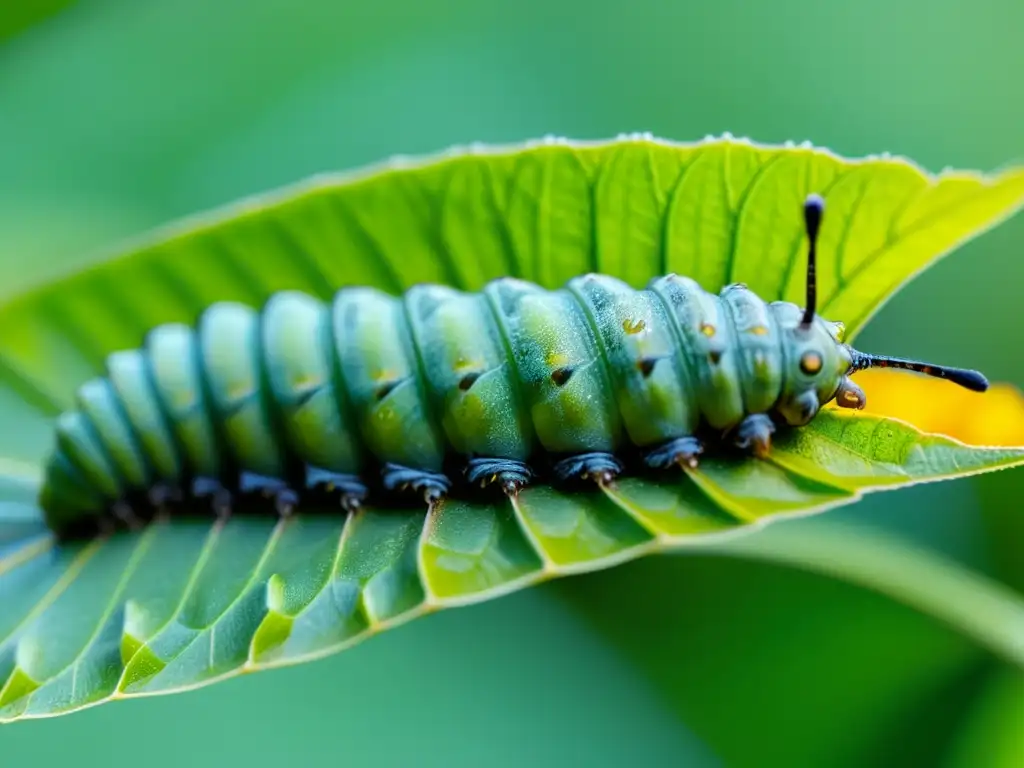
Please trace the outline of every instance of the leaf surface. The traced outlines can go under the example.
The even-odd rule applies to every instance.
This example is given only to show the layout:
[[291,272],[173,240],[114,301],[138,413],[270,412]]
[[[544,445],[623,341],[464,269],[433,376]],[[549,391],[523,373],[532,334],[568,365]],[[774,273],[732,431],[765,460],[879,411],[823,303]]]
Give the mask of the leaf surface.
[[[322,657],[426,612],[486,600],[546,579],[604,568],[644,554],[721,541],[772,520],[848,505],[866,493],[1024,464],[1024,446],[979,447],[921,431],[899,418],[825,410],[810,427],[780,434],[769,462],[708,456],[699,468],[651,478],[624,477],[611,487],[568,492],[538,484],[511,501],[448,500],[429,510],[369,509],[347,517],[336,510],[308,509],[285,521],[238,516],[225,522],[181,518],[90,542],[56,545],[39,526],[34,501],[39,463],[51,447],[52,420],[113,350],[136,347],[150,327],[166,321],[192,322],[211,301],[236,300],[258,306],[274,291],[297,288],[327,300],[340,285],[370,284],[396,293],[419,282],[440,282],[471,290],[507,274],[555,287],[585,271],[609,272],[638,287],[666,271],[692,275],[709,291],[740,279],[767,299],[802,300],[805,247],[799,208],[808,192],[822,192],[828,203],[819,265],[821,313],[847,324],[849,337],[911,276],[958,244],[1009,215],[1024,202],[1024,169],[992,176],[958,173],[929,176],[903,159],[845,160],[811,147],[764,147],[726,138],[687,145],[627,137],[603,143],[546,142],[527,146],[456,151],[425,161],[402,159],[360,173],[324,177],[172,226],[75,275],[36,288],[0,307],[0,404],[14,421],[0,436],[5,475],[0,510],[0,719],[49,716],[115,698],[183,690],[244,672]],[[1024,422],[1019,403],[1006,416]]]

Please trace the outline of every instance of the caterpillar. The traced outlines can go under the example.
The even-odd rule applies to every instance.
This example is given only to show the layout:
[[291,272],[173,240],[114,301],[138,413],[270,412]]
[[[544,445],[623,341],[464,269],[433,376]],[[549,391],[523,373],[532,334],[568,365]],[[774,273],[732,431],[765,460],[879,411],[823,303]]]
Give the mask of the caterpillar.
[[352,511],[377,492],[430,504],[462,488],[496,488],[510,496],[546,472],[554,482],[612,482],[631,458],[655,472],[679,465],[695,468],[708,440],[716,439],[763,458],[778,427],[806,425],[832,399],[842,408],[863,409],[867,397],[849,376],[868,367],[895,367],[940,377],[978,392],[989,384],[979,372],[859,352],[843,342],[843,325],[816,315],[816,247],[825,201],[811,194],[802,208],[808,242],[805,308],[783,301],[765,302],[740,282],[709,294],[690,278],[669,273],[638,290],[610,276],[587,273],[552,291],[510,276],[494,280],[474,294],[438,285],[416,285],[399,297],[363,286],[341,288],[329,303],[297,291],[276,292],[260,310],[236,302],[216,302],[202,312],[195,326],[166,323],[149,331],[140,349],[114,352],[106,359],[106,375],[88,381],[76,391],[76,407],[59,415],[39,499],[51,529],[70,533],[94,526],[138,525],[140,520],[185,500],[221,515],[253,499],[279,514],[289,514],[305,498],[322,495]]

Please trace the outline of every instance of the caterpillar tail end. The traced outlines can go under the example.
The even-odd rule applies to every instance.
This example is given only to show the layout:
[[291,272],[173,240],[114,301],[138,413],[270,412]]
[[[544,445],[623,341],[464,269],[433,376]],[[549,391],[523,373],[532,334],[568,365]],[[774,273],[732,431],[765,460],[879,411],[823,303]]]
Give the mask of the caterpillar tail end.
[[122,489],[117,497],[102,492],[89,481],[64,451],[58,449],[50,457],[45,466],[37,501],[42,521],[59,541],[110,535],[122,530],[140,530],[148,522],[147,499],[142,495]]

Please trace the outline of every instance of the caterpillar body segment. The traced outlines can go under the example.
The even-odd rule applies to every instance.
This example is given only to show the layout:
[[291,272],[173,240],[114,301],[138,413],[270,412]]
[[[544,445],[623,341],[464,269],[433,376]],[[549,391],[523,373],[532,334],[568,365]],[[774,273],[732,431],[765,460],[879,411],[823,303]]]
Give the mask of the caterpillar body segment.
[[465,456],[501,457],[508,462],[525,463],[535,452],[536,436],[525,397],[503,328],[488,296],[484,294],[467,294],[446,287],[423,285],[411,288],[404,298],[414,343],[420,358],[430,400],[428,407],[438,414],[441,427],[451,452]]
[[738,424],[744,413],[740,372],[735,354],[729,354],[734,350],[735,334],[726,316],[728,309],[720,297],[707,293],[691,278],[669,275],[654,282],[652,288],[665,304],[669,311],[671,322],[675,327],[682,357],[693,373],[693,395],[697,408],[703,419],[712,429],[724,431]]
[[667,308],[653,291],[635,291],[620,281],[595,275],[587,275],[570,281],[569,288],[581,305],[595,337],[609,377],[611,390],[626,438],[635,446],[657,445],[676,437],[695,434],[700,422],[700,412],[693,394],[692,364],[681,354]]
[[201,371],[210,400],[211,431],[222,436],[224,453],[237,466],[255,474],[276,477],[286,477],[287,467],[283,446],[272,413],[272,388],[265,386],[260,341],[260,314],[249,307],[240,304],[224,303],[212,306],[201,318],[199,338]]
[[[275,294],[261,310],[229,301],[213,304],[202,313],[194,328],[175,323],[152,329],[140,350],[115,352],[107,359],[107,375],[83,384],[74,409],[60,415],[39,503],[57,531],[135,521],[189,495],[208,498],[220,514],[254,496],[286,515],[307,495],[327,495],[351,510],[376,491],[432,501],[467,488],[495,485],[510,494],[545,473],[558,482],[581,477],[608,483],[635,458],[653,469],[695,465],[708,439],[722,439],[763,456],[778,425],[803,426],[833,397],[841,407],[863,408],[864,396],[847,375],[873,365],[894,365],[942,377],[977,390],[988,386],[981,374],[858,353],[842,342],[841,327],[815,315],[813,281],[809,281],[808,306],[764,301],[739,283],[711,295],[690,278],[667,274],[639,291],[610,276],[591,274],[574,278],[554,291],[515,278],[500,278],[474,294],[436,285],[418,285],[399,297],[366,287],[343,287],[328,303],[293,290]],[[811,198],[805,208],[812,245],[808,273],[812,276],[819,201]]]
[[333,347],[331,316],[321,301],[300,292],[286,291],[271,296],[262,314],[261,341],[265,389],[268,394],[269,410],[279,438],[283,438],[281,450],[301,464],[320,468],[321,475],[316,473],[303,484],[328,484],[330,475],[355,477],[363,471],[366,455],[354,421],[354,413],[346,388],[341,385]]
[[523,395],[523,406],[528,414],[540,448],[549,454],[560,455],[584,452],[614,452],[622,442],[621,419],[616,408],[606,366],[590,325],[572,293],[568,290],[548,291],[520,280],[496,280],[483,289],[496,307],[501,326],[508,339],[513,364],[517,372]]
[[[199,344],[194,330],[183,324],[170,324],[154,328],[148,335],[145,345],[146,361],[152,381],[154,402],[165,414],[179,448],[183,462],[189,472],[195,476],[215,477],[221,470],[222,448],[205,390]],[[203,321],[210,315],[215,314],[220,307],[215,305],[204,314]]]
[[134,429],[109,379],[94,379],[81,387],[78,392],[78,417],[91,425],[95,436],[106,448],[112,471],[121,477],[126,487],[142,488],[149,485],[153,476],[148,458],[136,438]]
[[[185,471],[182,454],[176,445],[171,425],[165,412],[155,395],[152,375],[149,363],[143,350],[129,350],[112,353],[106,360],[107,378],[94,380],[102,387],[106,382],[110,386],[134,439],[126,449],[137,451],[147,466],[149,483],[161,477],[168,481],[179,482]],[[87,382],[80,390],[80,395],[91,385]]]
[[737,339],[736,365],[740,370],[741,395],[745,410],[750,413],[766,413],[779,398],[783,382],[783,368],[782,355],[775,352],[782,350],[780,325],[773,310],[744,285],[731,285],[722,294],[722,303],[726,306],[731,328]]

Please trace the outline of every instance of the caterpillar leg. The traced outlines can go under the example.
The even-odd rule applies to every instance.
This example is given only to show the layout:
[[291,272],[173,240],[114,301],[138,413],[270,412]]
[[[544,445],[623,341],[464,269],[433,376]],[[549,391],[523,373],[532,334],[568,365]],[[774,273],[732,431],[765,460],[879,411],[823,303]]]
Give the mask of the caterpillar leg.
[[387,462],[382,468],[382,483],[386,491],[392,492],[397,490],[418,492],[423,494],[425,501],[429,504],[440,499],[448,493],[452,484],[444,474],[429,472],[424,470],[411,468]]
[[690,436],[673,439],[652,449],[643,456],[646,465],[654,469],[664,469],[678,464],[693,468],[697,468],[698,458],[703,452],[704,448],[703,444],[698,438]]
[[170,506],[180,506],[184,500],[184,493],[178,484],[166,481],[158,481],[151,486],[142,497],[135,510],[144,516],[147,521],[159,518],[165,518],[170,515]]
[[299,502],[298,494],[283,480],[248,472],[241,472],[239,479],[238,488],[240,493],[244,495],[257,494],[268,500],[272,500],[277,513],[283,517],[293,513]]
[[133,507],[127,502],[123,500],[117,500],[111,506],[111,513],[115,520],[116,520],[129,530],[136,531],[142,527],[142,520],[137,516]]
[[465,469],[467,482],[472,485],[478,484],[482,487],[494,484],[499,484],[507,495],[514,495],[531,480],[533,473],[525,463],[514,460],[501,458],[474,458],[469,460]]
[[575,478],[592,479],[600,484],[607,483],[623,471],[623,465],[612,454],[604,452],[590,452],[565,458],[555,463],[551,469],[558,480],[564,482]]
[[157,512],[164,512],[167,505],[172,504],[180,504],[183,500],[183,493],[179,486],[164,482],[158,482],[151,487],[147,495],[149,502]]
[[340,504],[346,511],[353,512],[359,508],[368,496],[368,489],[357,476],[349,474],[339,473],[313,466],[307,466],[305,473],[305,485],[307,490],[331,493],[337,492],[340,496]]
[[193,480],[191,488],[191,495],[197,499],[209,499],[211,508],[216,516],[225,517],[230,514],[232,498],[230,491],[216,478],[198,477]]
[[766,457],[770,450],[772,436],[776,429],[775,425],[768,415],[760,413],[748,415],[738,426],[734,439],[734,444],[739,448],[745,450],[751,449],[755,455],[762,458]]

